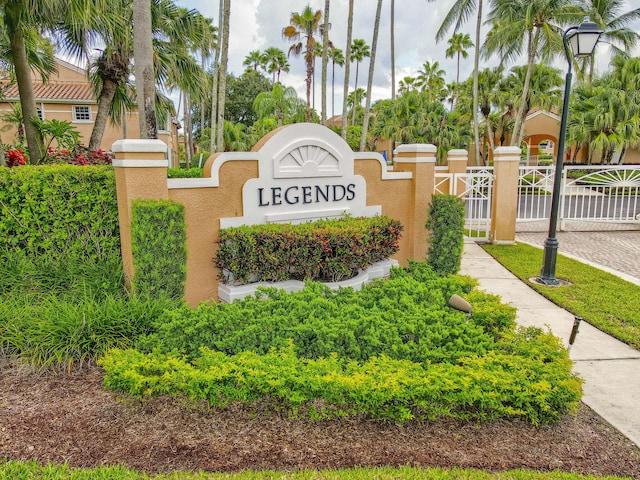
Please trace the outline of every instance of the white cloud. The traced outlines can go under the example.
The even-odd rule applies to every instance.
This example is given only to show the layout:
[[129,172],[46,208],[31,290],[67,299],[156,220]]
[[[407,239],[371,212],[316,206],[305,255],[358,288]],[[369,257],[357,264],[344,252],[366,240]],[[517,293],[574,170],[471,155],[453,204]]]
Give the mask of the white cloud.
[[[396,89],[403,76],[416,74],[425,61],[437,61],[446,74],[447,83],[456,79],[456,58],[446,58],[447,40],[436,42],[435,37],[441,22],[455,0],[439,0],[430,3],[424,0],[395,1],[395,31]],[[251,50],[263,50],[272,46],[280,48],[287,53],[291,43],[282,38],[282,29],[288,25],[292,12],[301,12],[307,5],[324,12],[324,0],[231,0],[231,28],[229,70],[238,76],[243,70],[243,60]],[[376,58],[372,99],[388,98],[391,94],[389,2],[383,2]],[[361,0],[355,3],[354,13],[353,38],[362,38],[371,46],[376,5],[375,0]],[[332,0],[330,8],[331,38],[335,46],[345,50],[348,7],[348,0]],[[305,98],[305,76],[304,59],[291,56],[291,73],[281,75],[282,82],[296,88],[301,98]],[[182,6],[198,9],[205,16],[218,20],[218,2],[210,0],[176,0]],[[336,113],[342,109],[343,69],[338,67],[336,71]],[[470,49],[468,58],[461,61],[460,79],[468,78],[473,70],[473,51]],[[366,59],[360,66],[359,86],[365,87],[369,65]],[[475,19],[473,15],[461,30],[475,39]],[[320,89],[319,84],[316,88],[316,110],[320,109]],[[498,65],[496,61],[481,61],[481,68]],[[626,0],[625,12],[631,9],[631,3],[638,0]],[[354,64],[352,64],[351,85],[353,86]],[[485,24],[481,32],[485,34],[488,28]],[[320,60],[316,68],[320,71]],[[633,26],[640,27],[640,21]],[[606,61],[601,68],[606,68]]]

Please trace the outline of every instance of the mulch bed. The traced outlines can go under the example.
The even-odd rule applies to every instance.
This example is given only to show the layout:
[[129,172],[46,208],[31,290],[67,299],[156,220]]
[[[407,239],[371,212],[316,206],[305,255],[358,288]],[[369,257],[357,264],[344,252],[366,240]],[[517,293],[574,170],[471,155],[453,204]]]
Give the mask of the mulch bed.
[[139,402],[102,389],[103,373],[99,367],[92,366],[68,373],[34,373],[8,366],[0,370],[0,459],[33,459],[39,462],[67,463],[75,467],[93,467],[101,465],[121,465],[151,473],[177,470],[208,471],[327,469],[361,466],[393,466],[472,467],[492,471],[523,468],[544,471],[559,470],[578,473],[640,477],[640,450],[582,403],[576,416],[568,416],[557,424],[537,427],[518,421],[500,421],[474,423],[446,420],[398,424],[362,419],[342,419],[327,421],[312,421],[288,418],[285,414],[260,412],[239,406],[213,411],[181,400],[157,398]]

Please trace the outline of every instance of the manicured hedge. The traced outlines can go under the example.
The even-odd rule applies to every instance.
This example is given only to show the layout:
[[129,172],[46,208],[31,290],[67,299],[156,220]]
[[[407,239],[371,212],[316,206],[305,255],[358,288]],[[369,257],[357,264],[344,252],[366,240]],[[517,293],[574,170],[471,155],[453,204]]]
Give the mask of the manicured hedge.
[[457,273],[460,267],[464,241],[464,218],[465,214],[464,201],[453,195],[443,195],[439,194],[432,197],[426,228],[431,231],[429,248],[427,257],[429,265],[440,275],[444,276]]
[[242,284],[261,281],[309,280],[337,281],[354,276],[361,269],[388,258],[397,252],[402,227],[397,221],[381,216],[369,218],[350,218],[335,220],[322,220],[302,225],[276,224],[237,227],[224,229],[220,231],[219,248],[215,261],[221,273],[221,278],[225,283]]
[[132,214],[131,237],[135,274],[133,281],[134,291],[138,294],[151,297],[165,296],[174,299],[181,299],[184,293],[184,284],[186,280],[186,231],[184,206],[173,201],[153,200],[135,200],[132,204]]
[[93,262],[120,256],[120,248],[115,181],[113,168],[106,166],[79,167],[70,165],[54,165],[50,166],[26,166],[11,169],[0,167],[0,237],[7,248],[23,251],[30,257],[46,257],[71,256]]
[[65,293],[90,291],[115,293],[121,290],[123,285],[115,180],[112,166],[89,166],[81,167],[69,165],[27,166],[14,168],[0,167],[0,259],[0,292],[16,291],[20,293],[50,291]]

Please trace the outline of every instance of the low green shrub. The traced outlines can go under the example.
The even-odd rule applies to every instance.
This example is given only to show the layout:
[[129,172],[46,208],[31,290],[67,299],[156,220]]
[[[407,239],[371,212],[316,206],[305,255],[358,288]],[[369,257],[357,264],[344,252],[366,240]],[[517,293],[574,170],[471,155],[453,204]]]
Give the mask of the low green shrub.
[[220,231],[219,247],[215,261],[220,271],[220,278],[226,283],[242,284],[260,281],[281,281],[291,279],[337,281],[354,276],[361,269],[388,258],[397,252],[402,227],[397,221],[380,216],[369,218],[354,218],[323,220],[302,225],[276,224],[237,227],[224,229]]
[[464,242],[464,225],[465,209],[463,200],[453,195],[433,195],[426,227],[431,233],[429,240],[430,244],[427,256],[428,262],[435,272],[443,276],[454,274],[459,272]]
[[168,168],[167,173],[168,178],[199,178],[203,177],[203,168],[192,167],[188,169],[184,168]]
[[113,255],[105,258],[100,262],[84,262],[72,255],[61,255],[57,257],[46,255],[34,258],[28,255],[24,250],[0,248],[0,296],[7,298],[13,295],[37,297],[43,295],[53,295],[73,301],[87,295],[98,297],[113,295],[122,295],[124,291],[124,277],[122,264],[120,256]]
[[135,350],[113,350],[100,362],[106,371],[105,385],[108,389],[125,392],[139,398],[165,394],[188,397],[195,401],[206,400],[211,406],[224,406],[234,402],[252,403],[266,400],[296,415],[307,415],[313,418],[360,415],[401,422],[413,419],[434,419],[442,416],[468,420],[488,420],[503,417],[525,419],[534,424],[549,423],[576,409],[581,395],[581,382],[571,371],[571,361],[557,338],[538,329],[529,329],[506,337],[494,350],[480,356],[475,355],[464,358],[458,365],[447,363],[431,364],[392,359],[384,355],[373,357],[362,363],[335,355],[305,360],[296,355],[293,344],[261,354],[249,351],[231,355],[202,348],[199,356],[191,364],[180,355],[155,352],[145,354]]
[[172,308],[177,305],[167,300],[132,298],[121,296],[105,296],[98,298],[88,296],[65,299],[55,295],[24,296],[14,295],[0,301],[0,349],[7,355],[18,357],[38,368],[50,367],[95,361],[113,347],[127,348],[141,335],[150,333],[152,325],[166,308]]
[[[253,403],[315,418],[361,415],[401,422],[416,418],[429,419],[444,416],[461,419],[485,420],[501,417],[522,418],[535,424],[550,422],[575,409],[581,394],[581,382],[571,371],[571,362],[559,339],[534,327],[515,332],[514,308],[499,303],[499,298],[471,290],[476,281],[464,276],[439,277],[425,263],[412,263],[409,268],[392,269],[390,279],[377,281],[355,293],[351,288],[333,291],[318,283],[308,282],[305,289],[293,295],[267,288],[253,298],[229,304],[167,310],[153,325],[156,331],[140,340],[135,349],[111,351],[102,361],[107,388],[140,397],[166,394],[207,401],[213,406],[223,406],[235,402]],[[472,299],[474,310],[471,319],[447,306],[448,297],[456,292]]]
[[233,355],[248,350],[266,355],[273,348],[285,347],[292,339],[296,355],[305,358],[325,357],[335,353],[342,357],[363,362],[382,353],[392,358],[423,362],[458,362],[460,358],[472,355],[482,355],[492,349],[500,331],[514,327],[515,309],[499,303],[499,298],[480,293],[474,293],[474,307],[478,313],[478,321],[465,321],[465,315],[448,307],[447,302],[452,293],[465,295],[475,283],[468,277],[439,278],[425,263],[415,263],[408,269],[392,269],[390,279],[374,282],[356,293],[351,289],[331,290],[319,283],[309,282],[301,292],[289,294],[273,289],[263,289],[254,297],[228,304],[202,305],[193,310],[188,307],[166,312],[155,325],[156,331],[140,341],[139,347],[145,351],[158,350],[165,353],[175,350],[189,359],[197,358],[201,346]]

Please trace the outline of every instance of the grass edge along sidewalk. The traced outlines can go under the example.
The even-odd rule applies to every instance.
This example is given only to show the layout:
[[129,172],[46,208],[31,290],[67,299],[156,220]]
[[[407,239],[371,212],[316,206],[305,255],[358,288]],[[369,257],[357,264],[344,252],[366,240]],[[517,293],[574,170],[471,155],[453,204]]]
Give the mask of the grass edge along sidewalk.
[[166,474],[150,475],[120,466],[112,466],[98,467],[94,469],[72,468],[65,465],[40,465],[33,461],[24,462],[0,460],[0,480],[18,480],[30,478],[45,478],[49,480],[93,480],[106,479],[141,480],[268,480],[363,480],[367,479],[386,480],[415,480],[427,478],[437,480],[539,480],[543,479],[556,480],[607,480],[622,479],[627,477],[582,475],[557,471],[544,473],[526,470],[516,470],[492,473],[474,469],[454,469],[404,467],[396,468],[389,467],[344,469],[336,470],[307,470],[292,472],[260,471],[262,472],[247,471],[235,473],[175,472]]
[[637,302],[640,297],[640,287],[624,280],[615,275],[562,255],[557,256],[556,274],[558,278],[567,280],[572,284],[559,288],[550,288],[533,283],[529,279],[539,276],[543,257],[542,250],[533,246],[517,242],[513,245],[482,245],[483,249],[517,277],[546,298],[575,315],[579,316],[595,327],[640,351],[640,312],[637,308]]

